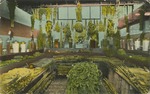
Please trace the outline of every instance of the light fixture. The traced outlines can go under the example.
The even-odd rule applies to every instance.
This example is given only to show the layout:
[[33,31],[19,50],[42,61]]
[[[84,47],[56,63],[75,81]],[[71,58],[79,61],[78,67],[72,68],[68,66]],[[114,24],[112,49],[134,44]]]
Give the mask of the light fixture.
[[150,16],[150,12],[145,12],[144,16],[145,15],[146,16]]
[[136,16],[140,16],[140,13],[135,13]]

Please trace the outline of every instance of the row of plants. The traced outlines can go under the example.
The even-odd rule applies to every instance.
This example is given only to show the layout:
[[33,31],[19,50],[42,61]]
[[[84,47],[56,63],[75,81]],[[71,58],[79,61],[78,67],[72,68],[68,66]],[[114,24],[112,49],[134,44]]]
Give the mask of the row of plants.
[[43,69],[39,68],[34,69],[22,68],[15,68],[17,69],[10,70],[6,73],[4,73],[1,75],[0,76],[0,82],[1,80],[0,85],[0,93],[3,94],[16,94],[26,87],[29,83],[43,71]]
[[[51,59],[46,58],[44,59],[39,60],[41,61],[37,61],[31,64],[25,68],[17,68],[10,70],[6,73],[1,74],[0,77],[0,93],[3,94],[16,94],[35,93],[37,94],[45,92],[45,89],[47,89],[49,85],[50,85],[54,78],[56,74],[54,71],[55,67],[54,68],[54,64]],[[22,56],[17,56],[14,58],[19,58]],[[34,55],[36,56],[39,54],[37,53]]]
[[[135,72],[133,70],[130,70],[131,68],[126,66],[125,63],[118,59],[112,57],[91,56],[91,57],[88,57],[88,60],[87,60],[88,62],[91,61],[95,63],[96,62],[96,64],[99,62],[99,63],[104,62],[109,65],[109,67],[111,67],[117,73],[129,84],[133,87],[138,91],[141,92],[142,94],[148,92],[148,89],[150,86],[148,85],[149,82],[148,81],[149,81],[149,79],[144,79],[144,77],[142,78],[139,75],[135,75]],[[74,68],[74,67],[77,63],[70,63],[70,65],[68,63],[71,61],[69,59],[70,56],[68,56],[68,63],[65,64],[68,64],[68,66],[70,66],[70,69],[68,70],[69,71],[69,73],[71,72],[69,70],[72,68]],[[149,74],[147,71],[143,71],[143,72],[141,72],[141,75],[145,75],[147,77]],[[72,89],[70,88],[70,90],[68,92],[73,92],[74,89]],[[74,92],[80,92],[76,88]],[[77,59],[77,58],[72,57],[70,59],[73,59],[73,60]],[[125,52],[121,52],[122,55],[124,55],[125,54]],[[61,57],[61,60],[63,60],[65,58]],[[109,91],[114,91],[114,89]],[[134,69],[137,69],[137,68],[134,68]],[[79,73],[78,73],[78,76],[79,76]],[[74,73],[71,74],[73,75]],[[82,62],[80,62],[81,64]],[[72,65],[74,66],[72,67]],[[107,82],[104,82],[107,83]],[[110,59],[110,58],[112,58]],[[66,61],[67,62],[67,60]],[[73,58],[74,58],[74,59]],[[101,65],[101,64],[100,64]],[[81,66],[81,65],[80,65]],[[76,69],[77,70],[77,69]],[[148,69],[147,69],[148,70]],[[75,72],[75,71],[74,71]],[[145,72],[145,73],[144,72]],[[144,73],[144,74],[143,73]],[[87,75],[86,75],[87,76]],[[69,94],[69,93],[68,93]],[[80,93],[79,93],[80,94]],[[115,94],[115,93],[114,94]]]
[[128,61],[130,65],[130,63],[135,65],[136,66],[141,67],[145,67],[149,68],[150,64],[150,58],[149,57],[145,57],[141,55],[137,55],[131,54],[126,53],[123,49],[119,49],[116,54],[115,56],[126,61],[127,63]]
[[[99,62],[97,61],[101,62],[102,61],[108,64],[109,66],[110,67],[117,73],[130,85],[137,91],[141,93],[142,94],[146,94],[149,90],[150,85],[148,84],[150,80],[149,77],[150,73],[149,74],[149,70],[148,68],[144,68],[130,67],[126,66],[125,63],[120,60],[116,58],[110,57],[102,57],[96,56],[98,57],[91,57],[90,59],[94,60],[95,63],[95,61]],[[136,71],[140,70],[140,72],[138,72]],[[123,52],[122,54],[124,54]],[[146,78],[147,76],[148,78]],[[144,76],[141,76],[142,75]]]
[[32,56],[24,55],[26,56],[15,56],[14,59],[3,61],[0,62],[0,67],[2,67],[15,63],[20,62],[25,60],[34,58],[38,57],[42,55],[43,54],[39,52],[35,52]]

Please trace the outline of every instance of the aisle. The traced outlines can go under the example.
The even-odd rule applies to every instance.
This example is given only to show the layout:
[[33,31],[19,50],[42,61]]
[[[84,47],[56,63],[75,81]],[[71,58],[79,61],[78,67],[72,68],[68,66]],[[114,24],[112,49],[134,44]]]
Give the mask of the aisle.
[[64,78],[60,77],[62,78],[56,78],[51,84],[45,92],[44,94],[65,94],[65,91],[67,82],[67,78],[62,77]]

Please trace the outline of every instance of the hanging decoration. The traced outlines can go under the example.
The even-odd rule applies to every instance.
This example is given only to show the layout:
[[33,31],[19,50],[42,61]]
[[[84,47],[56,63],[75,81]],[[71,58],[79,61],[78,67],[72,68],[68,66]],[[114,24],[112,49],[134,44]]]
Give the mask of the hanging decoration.
[[50,8],[45,8],[46,12],[46,20],[50,20],[52,13],[52,9]]
[[101,20],[99,23],[99,31],[101,32],[105,32],[105,26],[102,22]]
[[31,17],[31,29],[33,32],[34,29],[35,17],[33,14]]
[[15,11],[17,3],[16,0],[7,0],[7,4],[9,11],[9,15],[10,19],[11,27],[14,27],[14,21],[15,15]]
[[46,14],[46,12],[45,8],[40,8],[39,11],[39,18],[40,22],[42,19],[42,15],[45,14]]
[[53,18],[54,24],[56,19],[57,17],[57,13],[58,9],[59,8],[55,7],[53,9]]
[[76,32],[81,33],[83,30],[83,24],[80,22],[76,22],[75,26],[74,24],[74,30],[75,28]]
[[52,27],[52,22],[51,21],[47,21],[45,27],[45,29],[48,35],[51,33]]
[[102,15],[105,16],[111,15],[114,16],[116,12],[116,7],[112,5],[113,6],[102,6]]
[[48,40],[48,46],[51,47],[52,45],[51,41],[52,43],[51,29],[52,31],[52,22],[48,20],[46,23],[45,28],[47,34]]
[[82,8],[80,2],[78,0],[76,11],[75,9],[76,13],[76,18],[77,22],[81,22],[82,20]]
[[34,18],[35,19],[39,20],[39,8],[35,8],[37,9],[32,9],[32,11]]
[[69,42],[69,40],[71,37],[71,32],[69,23],[67,24],[66,25],[63,29],[64,36],[65,38],[65,42]]
[[60,28],[61,28],[59,25],[58,20],[57,22],[54,29],[55,31],[60,32]]
[[107,35],[108,37],[112,37],[114,33],[115,33],[113,20],[109,19],[108,21],[107,30]]
[[37,37],[38,50],[39,49],[43,49],[46,44],[46,35],[42,33],[42,27],[40,25],[40,31]]

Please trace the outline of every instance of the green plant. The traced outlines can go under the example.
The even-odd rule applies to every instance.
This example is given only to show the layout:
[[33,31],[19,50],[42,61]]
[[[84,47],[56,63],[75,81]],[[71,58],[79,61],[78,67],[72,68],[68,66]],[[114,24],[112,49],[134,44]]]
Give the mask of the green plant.
[[37,39],[38,49],[43,49],[46,44],[46,36],[43,32],[42,34],[42,28],[40,26],[40,32],[38,34]]
[[81,22],[82,18],[82,12],[81,14],[82,8],[80,2],[78,0],[76,11],[75,9],[76,13],[76,20],[79,22]]
[[67,85],[66,94],[99,94],[100,92],[100,80],[101,74],[96,64],[87,62],[82,62],[84,63],[78,63],[74,65],[76,66],[73,66],[73,67],[69,72],[67,76],[68,77],[68,81]]
[[94,30],[95,32],[95,27],[96,27],[92,22],[92,20],[89,20],[88,25],[88,36],[91,36],[95,34],[95,33]]
[[108,22],[107,28],[108,26],[107,31],[107,35],[108,37],[112,37],[114,33],[115,33],[113,20],[109,19]]
[[101,20],[99,23],[99,31],[101,32],[105,32],[105,26],[102,22]]
[[58,21],[55,26],[55,29],[54,30],[58,32],[60,32],[60,27]]
[[31,17],[31,30],[35,29],[34,28],[35,19],[33,15]]
[[17,3],[16,0],[7,0],[7,4],[9,11],[9,15],[11,23],[11,27],[14,27],[14,21],[15,15],[15,11]]
[[82,23],[78,22],[77,21],[75,25],[74,26],[74,27],[76,31],[76,32],[81,33],[83,31],[83,27]]

